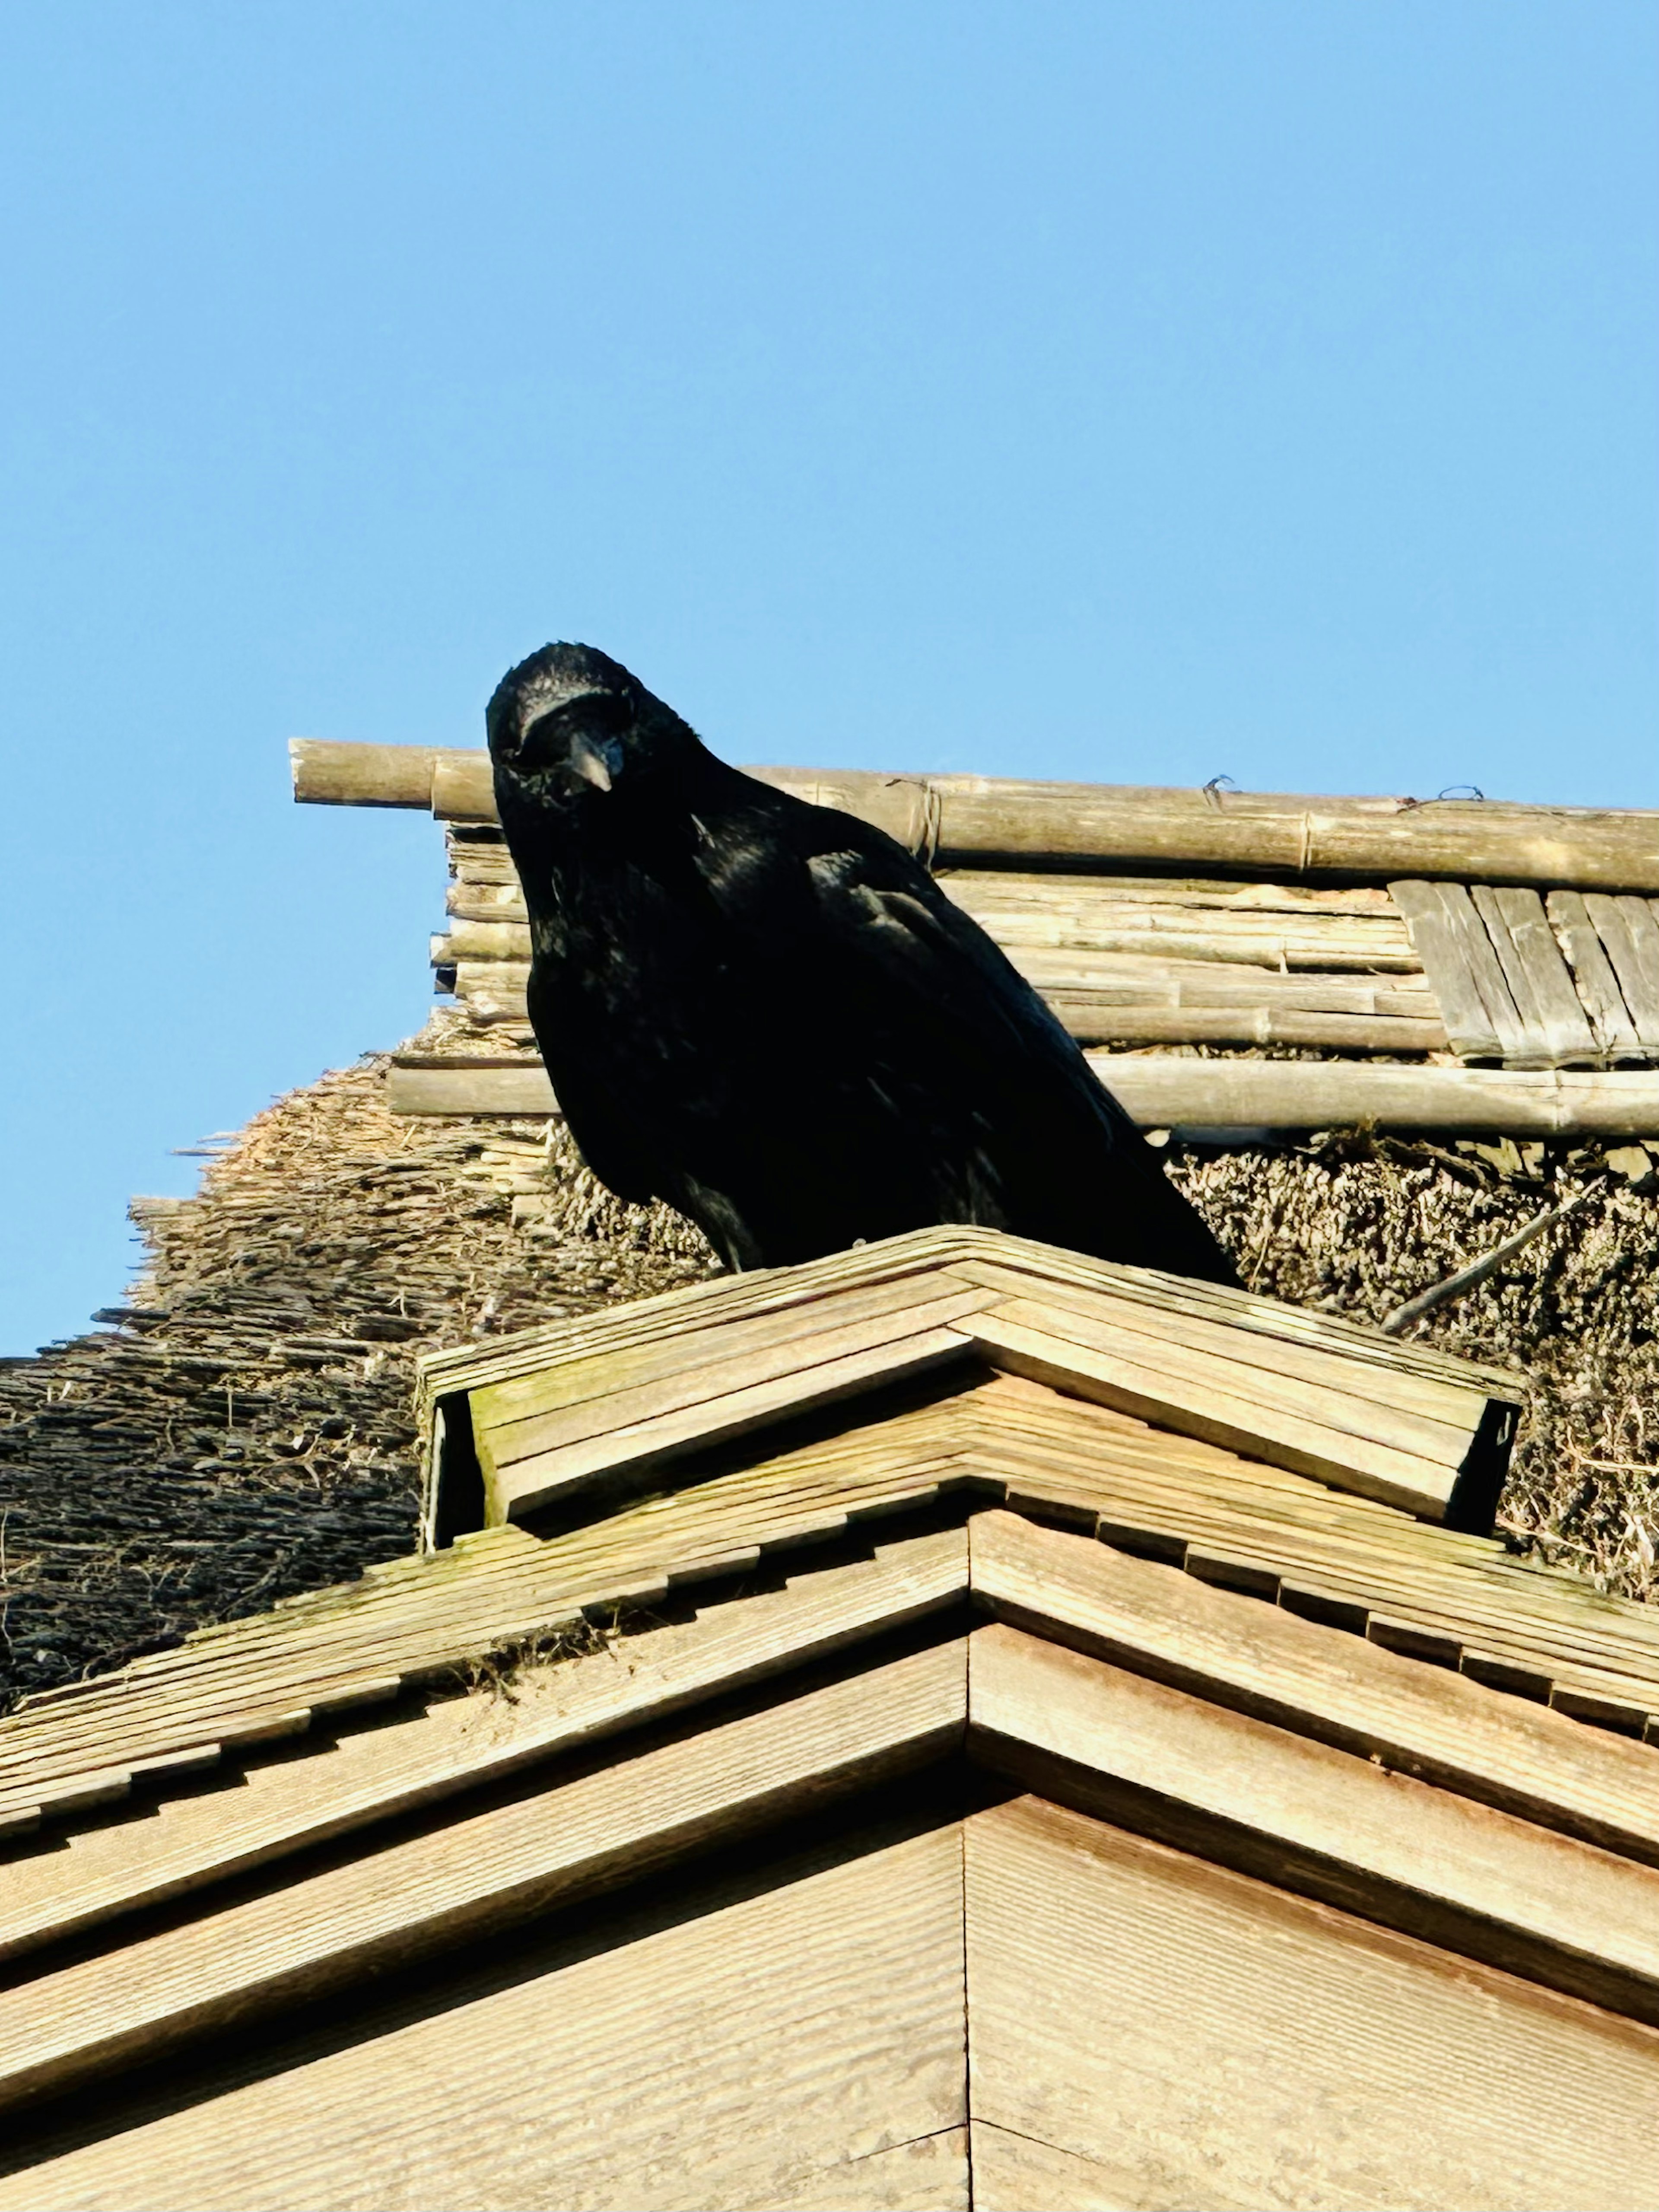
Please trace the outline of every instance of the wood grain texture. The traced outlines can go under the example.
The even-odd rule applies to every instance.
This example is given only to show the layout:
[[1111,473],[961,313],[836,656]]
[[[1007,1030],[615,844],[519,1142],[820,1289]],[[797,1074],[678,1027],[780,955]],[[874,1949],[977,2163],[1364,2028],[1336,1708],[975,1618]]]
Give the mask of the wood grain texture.
[[738,1835],[939,1756],[961,1740],[965,1661],[961,1644],[945,1644],[583,1777],[359,1856],[315,1875],[0,1993],[0,2105],[10,2106],[163,2051],[225,2023],[320,1994],[387,1966],[526,1918],[670,1863],[721,1836]]
[[[1514,1375],[1390,1338],[1371,1325],[1295,1307],[1261,1295],[1152,1270],[1117,1265],[991,1230],[953,1224],[917,1231],[794,1267],[759,1271],[708,1281],[637,1302],[621,1310],[524,1331],[483,1346],[471,1346],[428,1356],[418,1366],[423,1407],[447,1392],[472,1391],[539,1375],[580,1358],[623,1352],[757,1316],[775,1316],[781,1335],[785,1314],[800,1314],[825,1299],[944,1270],[951,1280],[1004,1287],[1063,1286],[1133,1302],[1172,1316],[1208,1320],[1376,1364],[1392,1373],[1433,1377],[1464,1389],[1514,1389]],[[921,1292],[900,1291],[901,1301]]]
[[974,2212],[1127,2212],[1135,2191],[1123,2189],[1123,2175],[1097,2161],[975,2118],[969,2124]]
[[[502,1374],[493,1352],[482,1367],[447,1362],[445,1387],[471,1391],[474,1436],[491,1520],[527,1516],[569,1487],[593,1486],[839,1395],[844,1360],[854,1388],[890,1378],[891,1343],[909,1364],[939,1332],[955,1329],[981,1358],[1135,1413],[1433,1517],[1441,1517],[1486,1412],[1491,1387],[1477,1371],[1443,1362],[1431,1371],[1377,1332],[1329,1324],[1246,1293],[1194,1285],[1148,1270],[1098,1268],[1091,1279],[1065,1255],[992,1232],[930,1232],[889,1241],[889,1250],[938,1253],[935,1266],[862,1284],[844,1272],[793,1271],[819,1293],[784,1310],[730,1311],[723,1320],[708,1300],[661,1311],[658,1334],[600,1331],[530,1370]],[[996,1297],[1024,1270],[1023,1297]]]
[[678,1331],[672,1328],[645,1341],[604,1347],[471,1392],[474,1426],[487,1467],[497,1468],[681,1408],[798,1368],[909,1331],[935,1325],[941,1304],[951,1309],[947,1319],[993,1303],[981,1287],[954,1275],[946,1267],[831,1290],[779,1313],[769,1312]]
[[897,1543],[873,1559],[805,1576],[786,1588],[711,1607],[690,1623],[621,1638],[586,1656],[521,1667],[508,1682],[441,1701],[416,1717],[343,1740],[310,1759],[253,1770],[231,1791],[162,1803],[150,1818],[88,1829],[65,1850],[19,1860],[0,1882],[0,1958],[14,1957],[39,1945],[467,1790],[493,1784],[538,1763],[670,1715],[905,1625],[963,1595],[968,1583],[968,1537],[960,1528]]
[[750,2201],[741,2212],[970,2212],[969,2130],[953,2128],[837,2164],[815,2167],[805,2180],[779,2185],[775,2177],[763,2196]]
[[0,2181],[0,2206],[152,2212],[156,2206],[213,2205],[220,2212],[702,2212],[724,2207],[965,2208],[962,1856],[955,1826],[779,1887],[447,2008]]
[[1367,1917],[1644,2021],[1659,2021],[1659,1873],[1596,1849],[1144,1678],[998,1625],[976,1631],[969,1642],[969,1753],[1048,1795],[1085,1790],[1091,1808],[1122,1824],[1358,1911]]
[[1632,1017],[1641,1045],[1650,1051],[1659,1051],[1659,931],[1646,900],[1589,892],[1584,898],[1584,906],[1617,978],[1622,999]]
[[1097,2164],[1101,2195],[1042,2197],[1022,2188],[1013,2203],[1085,2203],[1146,2212],[1209,2212],[1209,2208],[1420,2208],[1420,2212],[1643,2208],[1653,2203],[1652,2143],[1659,2135],[1659,2035],[1583,2004],[1062,1810],[1027,1801],[976,1815],[967,1825],[970,2091],[974,2119]]
[[1613,1060],[1647,1058],[1606,951],[1588,912],[1583,896],[1577,890],[1554,890],[1546,902],[1548,918],[1572,971],[1577,995],[1588,1016],[1598,1042],[1606,1055]]
[[1621,1854],[1659,1866],[1659,1773],[1654,1753],[1431,1665],[1426,1667],[1370,1643],[1078,1537],[1033,1526],[1013,1513],[987,1511],[969,1522],[975,1600],[1000,1620],[1205,1698]]
[[1155,1365],[1127,1357],[1124,1350],[1079,1345],[1074,1336],[1037,1327],[1013,1305],[975,1317],[973,1343],[993,1366],[1088,1397],[1116,1410],[1382,1501],[1408,1512],[1439,1518],[1455,1484],[1456,1463],[1437,1462],[1348,1433],[1227,1387],[1233,1377],[1219,1365],[1202,1382],[1171,1376],[1163,1359]]
[[1546,1066],[1596,1066],[1601,1060],[1598,1044],[1537,892],[1530,888],[1475,885],[1472,894],[1528,1035],[1528,1060],[1540,1054]]
[[[486,1474],[486,1506],[492,1521],[524,1518],[574,1492],[603,1494],[605,1479],[638,1474],[684,1453],[732,1439],[800,1413],[964,1363],[971,1358],[974,1340],[944,1322],[977,1305],[977,1296],[964,1292],[897,1322],[833,1334],[823,1340],[824,1358],[743,1382],[737,1375],[726,1378],[736,1387],[582,1442],[534,1454]],[[834,1349],[841,1337],[860,1340],[850,1349]],[[936,1325],[914,1327],[926,1314]]]
[[955,1262],[952,1274],[1014,1298],[1038,1300],[1044,1307],[1154,1340],[1159,1348],[1223,1355],[1236,1366],[1259,1367],[1273,1376],[1327,1385],[1339,1374],[1357,1381],[1371,1366],[1387,1370],[1379,1387],[1365,1377],[1365,1394],[1454,1429],[1466,1428],[1478,1404],[1495,1395],[1516,1395],[1521,1378],[1508,1370],[1468,1364],[1423,1365],[1392,1354],[1419,1350],[1368,1325],[1347,1322],[1314,1333],[1302,1329],[1297,1317],[1306,1310],[1225,1291],[1213,1302],[1174,1291],[1165,1278],[1095,1278],[1060,1259],[1040,1271],[1027,1256],[1030,1247],[1007,1259],[975,1257]]

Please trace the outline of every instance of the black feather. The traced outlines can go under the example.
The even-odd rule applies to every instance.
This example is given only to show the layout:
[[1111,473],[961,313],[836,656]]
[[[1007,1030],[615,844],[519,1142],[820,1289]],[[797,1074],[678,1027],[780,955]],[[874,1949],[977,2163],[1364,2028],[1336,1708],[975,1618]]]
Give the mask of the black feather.
[[501,821],[526,893],[532,934],[531,1020],[574,1136],[596,1175],[625,1200],[663,1199],[694,1220],[734,1267],[793,1263],[927,1224],[971,1221],[1111,1259],[1231,1283],[1230,1263],[1062,1027],[997,947],[893,839],[849,815],[801,803],[717,761],[682,720],[605,654],[559,643],[511,670],[489,703],[487,723]]

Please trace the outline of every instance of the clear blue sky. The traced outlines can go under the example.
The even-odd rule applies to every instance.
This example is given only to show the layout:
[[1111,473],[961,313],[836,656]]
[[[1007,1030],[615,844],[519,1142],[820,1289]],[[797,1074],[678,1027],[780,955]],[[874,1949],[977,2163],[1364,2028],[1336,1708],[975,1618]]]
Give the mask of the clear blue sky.
[[286,794],[288,736],[471,744],[502,668],[550,636],[586,638],[629,662],[731,758],[1333,790],[1432,791],[1457,782],[1518,798],[1659,805],[1656,606],[1659,13],[1648,0],[562,0],[11,3],[0,15],[0,694],[10,960],[0,1350],[26,1350],[119,1295],[131,1255],[127,1194],[191,1187],[169,1147],[237,1124],[276,1093],[420,1024],[442,874],[439,833],[422,817],[293,809]]

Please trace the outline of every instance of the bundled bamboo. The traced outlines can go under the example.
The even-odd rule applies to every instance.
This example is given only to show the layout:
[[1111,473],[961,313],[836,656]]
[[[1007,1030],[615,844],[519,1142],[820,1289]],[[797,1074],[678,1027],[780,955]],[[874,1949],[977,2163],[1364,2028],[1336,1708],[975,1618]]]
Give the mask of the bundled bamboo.
[[[1404,1054],[1444,1049],[1447,1033],[1403,920],[1385,890],[1314,891],[1299,886],[944,872],[939,885],[996,939],[1073,1034],[1084,1042],[1279,1044]],[[441,982],[483,1026],[524,1023],[531,941],[523,898],[505,848],[486,834],[449,830],[451,928],[432,940],[430,958]]]

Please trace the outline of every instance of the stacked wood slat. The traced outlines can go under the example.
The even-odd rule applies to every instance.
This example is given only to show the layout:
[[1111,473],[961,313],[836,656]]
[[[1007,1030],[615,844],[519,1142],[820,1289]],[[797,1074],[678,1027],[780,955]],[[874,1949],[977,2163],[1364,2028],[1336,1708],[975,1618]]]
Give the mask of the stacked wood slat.
[[[1659,1057],[1659,926],[1648,899],[1553,891],[1547,906],[1531,888],[1401,879],[1384,889],[952,869],[940,872],[941,887],[994,938],[1084,1044],[1271,1046],[1412,1060],[1449,1048],[1466,1062],[1498,1062],[1518,1071],[1641,1066]],[[430,947],[440,988],[453,992],[478,1030],[529,1042],[526,1003],[531,948],[526,914],[509,858],[496,833],[477,826],[449,831],[451,926]],[[1302,1101],[1298,1110],[1255,1115],[1258,1125],[1313,1127],[1322,1119],[1382,1118],[1424,1126],[1467,1126],[1450,1088],[1427,1068],[1415,1085],[1395,1085],[1422,1103],[1379,1115],[1362,1104],[1322,1112],[1312,1100],[1320,1083],[1310,1073],[1268,1078]],[[1659,1121],[1644,1091],[1630,1119],[1600,1125],[1639,1134]],[[1620,1086],[1587,1085],[1604,1115],[1623,1112]],[[1236,1115],[1199,1112],[1154,1115],[1154,1121],[1221,1124]],[[1519,1103],[1494,1093],[1489,1111],[1506,1116]]]

